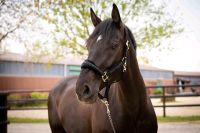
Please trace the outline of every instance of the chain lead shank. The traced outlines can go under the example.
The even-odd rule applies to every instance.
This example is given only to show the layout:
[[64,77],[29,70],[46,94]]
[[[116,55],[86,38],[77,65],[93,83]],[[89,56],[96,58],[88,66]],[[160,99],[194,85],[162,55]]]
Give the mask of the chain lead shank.
[[113,133],[116,133],[113,122],[110,111],[109,106],[109,104],[107,100],[101,100],[105,105],[106,107],[107,115],[109,119],[111,126],[113,130]]

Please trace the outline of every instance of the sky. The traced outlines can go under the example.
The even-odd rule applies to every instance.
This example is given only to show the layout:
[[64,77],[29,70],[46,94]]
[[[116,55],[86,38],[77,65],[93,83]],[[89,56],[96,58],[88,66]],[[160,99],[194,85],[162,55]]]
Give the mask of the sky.
[[[184,32],[170,41],[171,45],[173,49],[169,51],[170,50],[164,50],[161,52],[153,52],[148,54],[152,57],[152,59],[150,63],[150,65],[163,69],[179,71],[193,71],[200,72],[200,7],[200,0],[169,0],[169,2],[167,8],[168,11],[173,14],[175,13],[179,17],[184,28]],[[24,47],[19,47],[21,45],[18,45],[18,50],[17,48],[16,50],[16,42],[10,42],[10,44],[15,44],[15,47],[10,47],[11,51],[18,53],[25,50]],[[162,42],[164,43],[168,43],[167,40],[166,42]]]
[[172,51],[164,51],[161,53],[152,53],[152,56],[159,56],[160,59],[154,59],[150,64],[156,67],[158,67],[164,69],[180,71],[196,71],[200,72],[200,7],[200,0],[172,0],[169,4],[168,10],[172,12],[179,12],[176,14],[180,14],[181,16],[182,23],[184,27],[184,32],[180,35],[171,41],[171,42],[173,49]]

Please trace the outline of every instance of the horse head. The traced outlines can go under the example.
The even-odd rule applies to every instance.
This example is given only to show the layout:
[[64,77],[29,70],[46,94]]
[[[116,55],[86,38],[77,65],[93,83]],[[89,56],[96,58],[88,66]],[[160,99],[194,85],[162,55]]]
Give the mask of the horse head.
[[103,21],[96,15],[92,9],[90,9],[91,19],[94,26],[94,30],[87,40],[86,44],[88,51],[88,57],[86,61],[82,65],[82,69],[76,84],[76,93],[80,101],[88,103],[93,103],[97,100],[99,92],[107,85],[111,85],[112,83],[120,80],[122,74],[125,69],[126,62],[125,57],[127,53],[127,49],[128,49],[126,44],[128,44],[126,37],[126,32],[125,28],[126,26],[122,23],[118,8],[114,3],[112,8],[111,18]]

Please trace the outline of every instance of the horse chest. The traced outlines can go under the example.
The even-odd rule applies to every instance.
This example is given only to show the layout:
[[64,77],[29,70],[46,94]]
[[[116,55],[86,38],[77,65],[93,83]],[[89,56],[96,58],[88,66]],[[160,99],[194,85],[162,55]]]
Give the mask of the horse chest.
[[[116,130],[116,133],[138,133],[139,129],[138,128],[138,123],[136,123],[133,119],[132,121],[130,117],[126,119],[124,119],[124,114],[122,113],[117,112],[117,109],[115,113],[114,111],[111,115],[112,115],[112,118],[115,130]],[[106,112],[104,112],[105,114],[102,114],[96,115],[96,119],[92,121],[92,133],[113,133],[113,128],[112,130],[111,124],[107,115],[106,114]]]
[[[109,122],[109,118],[106,111],[106,106],[100,102],[100,103],[93,107],[91,115],[91,121],[92,129],[92,133],[113,133],[113,132],[110,121]],[[122,125],[122,110],[121,112],[120,108],[110,108],[112,120],[114,125],[117,127],[115,128],[120,128],[120,125]]]

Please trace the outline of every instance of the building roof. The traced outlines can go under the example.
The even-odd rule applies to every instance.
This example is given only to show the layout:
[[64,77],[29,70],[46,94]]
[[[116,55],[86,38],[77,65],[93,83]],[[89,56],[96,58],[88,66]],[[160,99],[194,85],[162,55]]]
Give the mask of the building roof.
[[165,71],[172,72],[174,71],[170,70],[163,69],[149,65],[145,64],[139,64],[140,69],[145,70],[159,71]]
[[27,60],[28,59],[24,58],[26,57],[20,54],[12,53],[1,53],[0,56],[0,60],[3,61],[1,60],[6,61],[23,61],[23,62]]
[[175,71],[174,74],[176,76],[196,76],[200,77],[200,72],[191,72],[179,71]]
[[[25,62],[40,63],[49,63],[50,61],[50,59],[46,57],[39,58],[41,59],[36,61],[35,61],[31,58],[26,57],[25,55],[14,53],[3,53],[5,54],[0,54],[0,61],[12,61]],[[65,64],[80,65],[81,63],[82,61],[83,63],[83,59],[76,57],[73,56],[73,57],[69,55],[69,56],[64,59],[56,59],[58,60],[51,62],[54,64]]]

